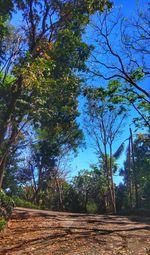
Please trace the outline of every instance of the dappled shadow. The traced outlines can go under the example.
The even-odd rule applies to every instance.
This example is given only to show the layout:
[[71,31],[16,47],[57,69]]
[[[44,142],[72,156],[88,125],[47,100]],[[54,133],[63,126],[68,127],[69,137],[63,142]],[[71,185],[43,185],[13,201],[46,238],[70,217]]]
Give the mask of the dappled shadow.
[[[29,249],[30,247],[34,247],[34,254],[36,254],[36,250],[39,251],[48,247],[47,250],[52,245],[58,243],[64,247],[70,242],[70,247],[75,243],[80,242],[83,240],[89,244],[94,242],[95,244],[104,245],[104,244],[108,245],[110,240],[114,239],[114,245],[117,237],[119,241],[117,243],[121,242],[126,245],[131,238],[135,240],[139,240],[146,243],[147,239],[150,235],[150,231],[149,220],[148,218],[144,219],[140,217],[105,215],[88,215],[80,214],[49,212],[44,211],[22,210],[15,210],[12,216],[11,226],[9,231],[13,236],[13,241],[9,240],[9,244],[0,249],[1,254],[17,254],[17,252]],[[59,247],[58,250],[59,253]]]
[[23,241],[18,244],[13,246],[14,247],[6,248],[4,246],[3,251],[3,252],[7,252],[6,253],[12,250],[15,251],[17,249],[22,248],[27,245],[31,245],[32,243],[36,244],[36,242],[41,242],[43,243],[44,241],[51,240],[57,238],[66,236],[66,233],[62,234],[58,234],[53,236],[51,235],[49,235],[44,237],[32,238],[31,240],[27,240]]
[[[59,221],[63,220],[64,221],[68,221],[69,218],[74,219],[75,219],[76,222],[82,222],[93,223],[108,224],[108,222],[111,224],[118,224],[123,225],[128,223],[129,224],[133,222],[134,221],[138,223],[146,223],[150,224],[150,217],[129,216],[112,215],[84,214],[79,213],[79,214],[63,212],[43,211],[37,210],[33,211],[35,210],[30,211],[30,208],[29,211],[17,210],[14,211],[11,218],[14,219],[26,219],[31,216],[34,217],[42,217],[48,219],[56,219]],[[67,217],[67,219],[64,218]],[[62,220],[61,218],[62,216]]]
[[[109,230],[98,228],[94,228],[90,229],[85,227],[81,227],[71,226],[67,229],[67,228],[62,226],[54,227],[49,226],[47,227],[39,227],[33,228],[26,230],[26,232],[39,231],[40,231],[42,235],[42,231],[49,230],[56,230],[60,231],[60,233],[48,234],[45,236],[41,236],[27,240],[19,242],[15,245],[12,247],[7,248],[3,248],[3,252],[8,252],[12,251],[14,252],[20,249],[21,248],[22,249],[26,246],[30,245],[30,246],[34,244],[35,245],[40,244],[44,245],[48,244],[54,240],[55,239],[59,239],[59,243],[62,242],[66,241],[68,239],[76,239],[74,240],[85,238],[91,239],[92,237],[92,241],[94,239],[96,240],[94,241],[103,243],[104,241],[99,240],[95,239],[96,237],[101,236],[103,236],[113,234],[118,234],[122,232],[128,232],[133,231],[146,230],[150,231],[150,227],[149,226],[141,227],[134,227],[126,229],[119,229]],[[21,232],[24,232],[24,229],[17,229],[16,232],[21,234]]]
[[[82,234],[83,231],[92,232],[96,232],[98,234],[111,234],[117,232],[123,232],[134,231],[145,230],[150,231],[150,226],[132,227],[127,227],[122,229],[118,228],[113,229],[113,230],[106,229],[104,228],[92,227],[90,228],[87,224],[87,227],[80,226],[76,226],[74,223],[75,226],[70,226],[72,225],[66,226],[60,226],[62,225],[56,226],[48,226],[40,227],[42,226],[36,227],[26,228],[26,232],[42,231],[53,230],[60,230],[70,234],[78,234],[78,233]],[[24,228],[20,229],[16,229],[16,232],[19,233],[24,233]],[[79,233],[78,231],[79,229]]]
[[[88,233],[94,232],[97,234],[102,234],[102,235],[116,233],[125,231],[123,232],[131,231],[146,230],[150,231],[150,226],[134,227],[133,227],[129,225],[133,225],[133,222],[127,221],[123,221],[125,222],[117,221],[114,217],[114,221],[109,221],[108,219],[112,218],[110,217],[102,217],[106,220],[99,220],[83,219],[73,220],[72,222],[72,214],[70,219],[68,216],[66,220],[65,218],[60,219],[60,214],[59,216],[53,215],[54,216],[46,215],[46,216],[42,214],[39,213],[37,214],[32,215],[32,220],[31,218],[30,222],[33,222],[33,218],[38,216],[41,217],[41,216],[48,220],[52,220],[50,221],[56,220],[59,224],[60,225],[49,226],[51,225],[45,226],[43,227],[39,225],[39,226],[29,228],[26,228],[26,232],[46,231],[51,230],[58,230],[65,231],[67,235],[68,233],[72,235],[76,234],[80,234],[81,236],[85,234],[85,232]],[[30,214],[27,212],[23,213],[20,213],[19,216],[20,219],[26,219],[30,217]],[[111,230],[105,229],[105,227],[104,226],[102,229],[98,226],[104,225],[102,226],[106,225],[107,226],[108,224],[115,225],[115,229]],[[24,228],[20,229],[16,229],[17,234],[18,233],[24,233]],[[120,225],[121,226],[124,225],[129,226],[121,229],[120,230]],[[90,228],[90,224],[94,224],[94,226]],[[84,225],[88,225],[86,227],[81,224],[84,223]],[[139,218],[139,223],[141,222]],[[67,225],[68,221],[70,223]],[[119,228],[116,228],[118,226]]]
[[132,223],[135,222],[141,224],[141,223],[145,223],[150,225],[150,217],[146,217],[134,216],[126,216]]
[[15,220],[23,219],[27,219],[32,216],[32,217],[36,217],[34,218],[39,217],[48,218],[52,218],[54,219],[58,217],[57,215],[51,215],[44,213],[45,214],[41,213],[34,213],[34,214],[30,212],[16,212],[18,213],[13,213],[11,217],[11,219],[17,219]]

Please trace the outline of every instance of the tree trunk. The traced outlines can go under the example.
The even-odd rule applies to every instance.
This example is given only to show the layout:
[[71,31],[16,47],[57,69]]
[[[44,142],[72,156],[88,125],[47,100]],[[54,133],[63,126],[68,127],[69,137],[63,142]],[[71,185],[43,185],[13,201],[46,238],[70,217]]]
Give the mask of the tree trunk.
[[60,177],[57,178],[56,174],[55,176],[55,181],[59,195],[59,202],[62,210],[64,211],[65,209],[63,202],[63,199],[61,186],[58,179]]
[[39,194],[42,188],[42,182],[41,178],[42,172],[42,168],[40,164],[39,169],[38,178],[36,186],[35,184],[36,189],[35,187],[35,192],[32,199],[33,199],[33,202],[38,205],[39,205],[39,203],[40,199]]
[[132,191],[132,186],[131,171],[131,137],[129,137],[129,168],[127,172],[127,188],[129,196],[129,207],[132,208],[133,206]]
[[112,144],[110,144],[110,172],[111,186],[111,198],[113,213],[116,213],[116,205],[115,190],[113,180],[113,176],[112,161]]
[[108,159],[107,152],[106,143],[104,143],[104,147],[105,159],[105,168],[107,179],[108,185],[109,197],[108,201],[109,199],[109,212],[111,213],[115,213],[116,210],[114,208],[114,201],[113,203],[114,199],[112,184],[112,180],[109,168],[111,166],[108,166]]
[[130,127],[130,131],[131,143],[132,157],[132,162],[133,170],[134,178],[135,192],[136,207],[137,209],[139,206],[139,201],[138,188],[137,179],[137,175],[135,166],[134,151],[134,146],[133,139],[132,130]]
[[5,156],[2,161],[0,167],[0,190],[2,187],[4,175],[4,173],[6,162],[6,156]]

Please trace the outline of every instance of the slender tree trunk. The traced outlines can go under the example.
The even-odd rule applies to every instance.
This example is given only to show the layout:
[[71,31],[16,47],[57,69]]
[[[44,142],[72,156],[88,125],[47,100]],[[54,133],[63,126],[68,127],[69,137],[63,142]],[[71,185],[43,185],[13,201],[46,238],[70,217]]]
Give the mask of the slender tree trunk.
[[35,178],[34,172],[34,168],[32,164],[32,163],[29,162],[30,167],[32,174],[33,187],[33,191],[34,189],[36,192],[37,188],[37,184]]
[[107,198],[105,193],[101,196],[103,196],[103,201],[102,199],[104,206],[104,212],[107,212]]
[[109,198],[109,205],[110,209],[109,207],[109,212],[113,213],[117,212],[116,211],[114,204],[114,197],[113,193],[112,180],[109,167],[111,166],[108,165],[108,161],[107,150],[106,143],[104,143],[104,147],[105,159],[105,167],[107,179],[108,184]]
[[62,210],[66,210],[65,209],[63,201],[62,190],[58,179],[56,175],[55,177],[55,181],[59,195],[59,202]]
[[6,162],[6,155],[3,159],[2,163],[1,161],[0,172],[0,190],[2,187],[4,175],[4,173]]
[[133,139],[132,130],[130,127],[130,131],[131,143],[132,157],[132,162],[133,170],[134,178],[135,192],[136,207],[137,209],[139,206],[139,201],[138,188],[137,179],[137,175],[135,166],[134,151],[134,146]]
[[87,212],[87,206],[89,194],[88,190],[86,190],[85,198],[85,202],[84,207],[85,212]]
[[42,167],[40,163],[38,166],[39,170],[38,168],[38,177],[37,175],[38,179],[37,184],[35,184],[35,193],[33,195],[32,199],[35,204],[39,205],[39,193],[41,190],[41,181]]
[[[111,198],[110,182],[110,179],[108,165],[108,159],[107,152],[106,143],[104,143],[104,156],[105,170],[106,175],[107,179],[108,190],[109,194],[109,199],[108,197],[109,202],[109,206],[110,207]],[[108,206],[108,203],[107,204]],[[108,209],[111,210],[109,209],[111,208]]]
[[110,171],[111,185],[111,196],[113,209],[113,213],[116,213],[116,205],[115,190],[113,181],[113,177],[112,162],[112,144],[110,144]]
[[129,169],[127,175],[127,187],[130,201],[129,204],[129,205],[131,209],[133,204],[132,197],[132,186],[131,171],[131,137],[129,137]]
[[7,158],[9,155],[9,150],[7,147],[5,151],[3,154],[0,158],[0,190],[2,187],[3,182],[5,167]]

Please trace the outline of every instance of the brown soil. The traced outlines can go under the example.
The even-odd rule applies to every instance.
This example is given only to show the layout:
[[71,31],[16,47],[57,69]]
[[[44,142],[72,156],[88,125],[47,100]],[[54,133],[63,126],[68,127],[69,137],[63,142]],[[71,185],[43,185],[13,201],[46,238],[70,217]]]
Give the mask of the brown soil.
[[135,255],[150,255],[150,218],[128,217],[97,215],[76,214],[70,213],[52,212],[19,208],[16,208],[8,225],[4,232],[1,234],[0,243],[0,254],[15,255],[30,254],[39,255],[124,255],[130,254]]

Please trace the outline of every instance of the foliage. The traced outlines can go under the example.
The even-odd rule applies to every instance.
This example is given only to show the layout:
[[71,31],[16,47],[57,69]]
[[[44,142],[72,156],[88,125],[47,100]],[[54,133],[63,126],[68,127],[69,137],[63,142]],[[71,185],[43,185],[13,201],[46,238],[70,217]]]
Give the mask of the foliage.
[[128,201],[125,185],[122,183],[120,183],[116,188],[116,205],[117,213],[119,213],[124,210],[128,207],[128,202],[126,201]]
[[93,201],[91,202],[89,201],[86,206],[86,209],[87,213],[95,214],[98,213],[98,208],[97,204]]
[[115,192],[113,179],[113,175],[117,170],[117,166],[116,161],[123,151],[124,147],[123,142],[115,152],[114,149],[114,143],[116,142],[117,138],[121,133],[127,115],[124,107],[122,107],[121,102],[116,105],[112,103],[109,99],[110,95],[109,87],[103,88],[104,87],[94,88],[85,88],[83,92],[86,97],[86,102],[85,106],[84,115],[85,130],[90,139],[91,143],[94,148],[96,153],[98,156],[98,161],[101,165],[106,177],[106,184],[108,191],[108,201],[109,207],[108,205],[110,211],[116,211],[115,204],[116,206],[115,199]]
[[[149,63],[148,59],[150,53],[149,48],[150,44],[149,29],[149,6],[148,2],[140,9],[140,1],[138,1],[136,12],[132,13],[132,17],[130,16],[125,17],[121,12],[121,7],[117,12],[117,8],[112,8],[110,11],[106,10],[102,15],[98,14],[93,16],[91,20],[91,32],[88,36],[88,41],[93,41],[93,50],[89,62],[90,63],[88,70],[94,79],[100,81],[110,81],[109,85],[110,101],[114,107],[114,105],[122,103],[122,108],[134,111],[136,115],[133,119],[138,128],[144,125],[149,127],[149,96],[148,87],[145,85],[149,78]],[[118,40],[114,43],[114,39],[117,35]]]
[[77,192],[74,188],[72,184],[65,182],[64,181],[63,190],[64,197],[63,201],[64,205],[64,210],[70,212],[81,212],[82,210],[80,203],[80,201],[79,196]]
[[[103,213],[108,212],[109,207],[107,177],[103,168],[103,160],[98,166],[92,165],[90,170],[80,171],[78,175],[74,177],[71,183],[67,182],[64,176],[61,174],[60,169],[51,166],[51,171],[45,175],[42,175],[41,184],[41,188],[39,191],[36,202],[34,199],[35,192],[33,184],[32,168],[26,169],[21,173],[19,169],[19,174],[24,174],[20,176],[17,176],[18,180],[18,186],[11,192],[20,197],[12,197],[16,205],[23,207],[47,209],[61,211],[79,212],[98,213]],[[135,208],[135,187],[134,189],[135,179],[133,173],[135,168],[137,174],[137,179],[139,199],[139,206],[144,213],[144,208],[149,209],[149,180],[150,182],[149,173],[149,135],[145,134],[140,134],[134,142],[134,155],[135,163],[134,169],[132,164],[132,155],[130,155],[131,159],[131,167],[129,164],[129,147],[127,151],[127,158],[125,162],[125,167],[123,172],[124,176],[125,184],[121,184],[115,188],[116,202],[116,208],[118,213],[134,214],[136,210],[130,210]],[[129,185],[131,181],[132,187],[130,192]],[[6,183],[5,189],[11,185]],[[31,159],[29,167],[33,162],[33,158]],[[141,210],[135,214],[142,214]],[[11,179],[14,179],[12,171]],[[130,200],[132,195],[132,205]],[[35,171],[35,177],[36,175],[36,169]],[[37,162],[39,162],[38,158]],[[22,189],[21,185],[22,182]]]
[[5,194],[3,190],[1,190],[0,193],[0,216],[6,218],[4,219],[8,219],[10,217],[14,207],[14,202],[10,197]]
[[135,113],[137,113],[135,118],[134,116],[133,118],[133,122],[136,126],[138,128],[143,127],[143,125],[147,127],[149,127],[149,103],[146,99],[146,96],[142,93],[137,93],[132,85],[130,85],[130,87],[126,84],[123,83],[119,80],[113,80],[109,82],[108,86],[108,90],[109,100],[113,105],[117,105],[117,104],[121,105],[120,109],[125,112],[131,112],[129,111],[133,108]]
[[[132,208],[133,207],[135,206],[135,192],[134,185],[137,185],[138,189],[138,203],[140,208],[149,208],[150,204],[149,195],[150,175],[149,168],[150,164],[149,160],[150,140],[149,134],[139,134],[135,140],[133,145],[134,147],[134,155],[132,151],[131,153],[128,146],[126,161],[124,163],[124,175],[126,187],[128,194],[128,206]],[[133,156],[134,158],[134,163],[133,160]],[[135,180],[135,176],[136,174],[136,178]]]
[[21,154],[16,151],[11,153],[8,160],[6,164],[6,167],[4,173],[4,179],[2,187],[4,191],[5,189],[9,195],[10,196],[12,196],[14,194],[19,195],[19,194],[21,190],[18,184],[19,180],[17,175],[19,171],[19,164],[22,162],[20,158],[19,158]]
[[13,196],[13,200],[15,204],[15,206],[27,208],[36,209],[41,209],[36,205],[35,205],[32,203],[21,198]]
[[4,228],[6,226],[7,222],[3,217],[0,217],[0,230],[1,232]]
[[[135,207],[136,187],[138,192],[139,206],[145,208],[150,208],[150,202],[149,147],[149,135],[140,135],[135,140],[131,151],[131,145],[129,145],[123,171],[125,184],[115,187],[113,177],[118,169],[117,161],[124,149],[124,140],[116,149],[114,145],[120,135],[127,116],[134,109],[132,121],[138,129],[144,126],[149,127],[149,109],[148,92],[141,85],[149,76],[149,70],[147,58],[149,53],[148,44],[149,39],[148,28],[148,14],[146,8],[136,13],[135,19],[127,20],[118,16],[117,20],[113,19],[114,10],[110,1],[84,0],[79,1],[65,0],[50,1],[36,0],[0,0],[0,121],[0,184],[9,195],[13,196],[17,206],[76,212],[100,213],[113,212]],[[81,86],[85,81],[80,74],[91,74],[95,77],[109,81],[107,86],[84,87],[83,92],[86,102],[84,109],[85,128],[93,144],[98,156],[98,165],[91,166],[90,170],[80,171],[78,175],[74,177],[72,181],[68,182],[64,173],[59,165],[59,160],[72,152],[76,153],[78,148],[83,144],[83,133],[77,120],[79,116],[78,97],[81,93]],[[11,213],[14,203],[1,191],[0,196],[2,206],[1,213],[7,218]],[[91,20],[94,44],[84,42],[83,35],[86,31],[87,26]],[[10,25],[12,14],[15,18],[20,15],[24,21],[19,28]],[[114,44],[114,31],[117,32],[118,39]],[[96,17],[96,25],[92,23]],[[87,61],[93,62],[90,66]]]
[[[102,3],[85,1],[77,2],[79,1],[52,1],[49,3],[46,1],[25,1],[27,0],[20,1],[14,0],[15,11],[23,16],[24,22],[20,29],[12,33],[14,36],[9,37],[8,31],[5,37],[5,45],[8,40],[11,47],[6,49],[5,55],[6,59],[2,65],[2,70],[0,82],[0,90],[2,93],[2,98],[0,101],[0,114],[1,118],[0,127],[0,186],[2,186],[3,177],[6,163],[11,152],[20,142],[26,139],[28,143],[29,130],[34,133],[34,139],[39,141],[37,152],[42,153],[43,161],[46,157],[46,163],[52,160],[60,154],[66,145],[71,149],[76,149],[83,137],[76,119],[79,115],[77,107],[78,106],[77,99],[80,91],[81,79],[74,73],[77,71],[85,71],[85,64],[90,52],[89,48],[82,40],[82,35],[89,20],[89,16],[98,10],[102,12],[104,6],[111,6],[109,1],[100,1]],[[11,4],[8,12],[12,11]]]
[[105,175],[103,175],[102,170],[100,170],[93,166],[93,170],[89,171],[85,170],[79,172],[78,176],[74,177],[72,185],[76,192],[77,192],[79,201],[80,207],[82,211],[91,213],[94,212],[106,212],[105,201],[105,196],[107,192],[107,188]]
[[13,2],[10,0],[1,0],[0,3],[0,64],[4,56],[4,51],[5,49],[3,43],[6,35],[8,35],[9,31],[8,25],[8,21],[11,15],[11,13],[13,10]]

